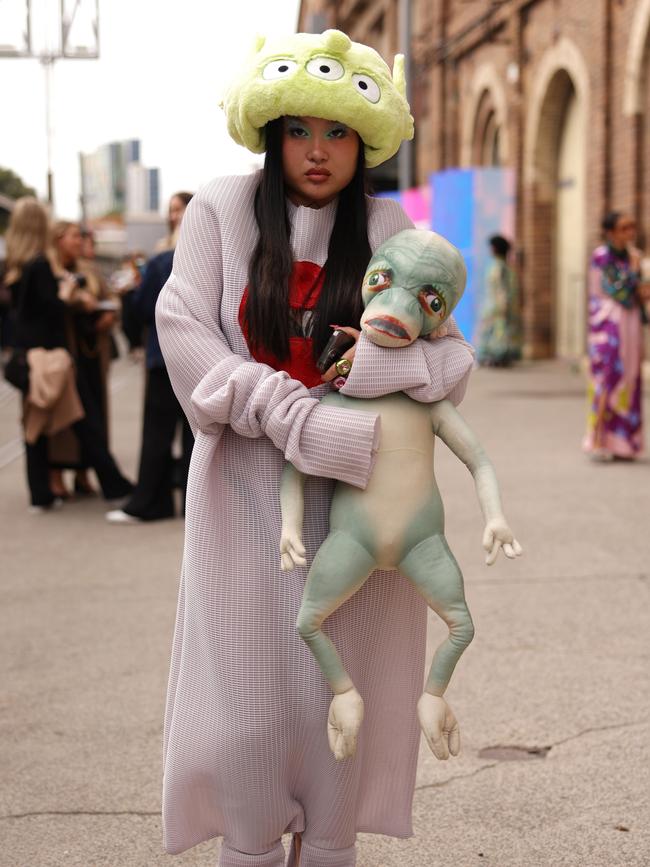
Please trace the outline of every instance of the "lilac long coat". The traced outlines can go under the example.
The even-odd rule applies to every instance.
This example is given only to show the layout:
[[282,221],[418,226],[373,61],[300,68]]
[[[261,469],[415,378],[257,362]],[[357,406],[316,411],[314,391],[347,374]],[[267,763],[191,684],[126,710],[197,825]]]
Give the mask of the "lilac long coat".
[[[309,391],[300,383],[252,359],[238,323],[238,311],[257,234],[252,205],[259,175],[216,179],[198,193],[187,208],[171,275],[157,305],[157,329],[172,383],[196,434],[187,494],[185,545],[165,721],[163,818],[166,850],[175,854],[211,837],[225,836],[221,864],[283,864],[279,837],[287,830],[305,832],[301,865],[352,864],[355,832],[366,831],[403,837],[411,834],[411,810],[419,737],[414,706],[423,686],[426,610],[424,602],[397,572],[376,572],[362,590],[325,623],[365,701],[366,712],[356,758],[337,764],[327,746],[326,721],[331,691],[294,627],[307,570],[281,573],[278,549],[281,525],[278,484],[285,457],[311,476],[306,488],[305,541],[310,559],[326,535],[332,477],[363,487],[367,482],[379,431],[375,415],[319,405],[323,387]],[[461,399],[473,353],[456,329],[455,336],[415,344],[396,353],[361,342],[345,392],[366,397],[403,389],[419,400]],[[337,204],[318,210],[288,204],[294,259],[324,264]],[[369,198],[369,240],[373,251],[387,238],[411,224],[395,201]]]

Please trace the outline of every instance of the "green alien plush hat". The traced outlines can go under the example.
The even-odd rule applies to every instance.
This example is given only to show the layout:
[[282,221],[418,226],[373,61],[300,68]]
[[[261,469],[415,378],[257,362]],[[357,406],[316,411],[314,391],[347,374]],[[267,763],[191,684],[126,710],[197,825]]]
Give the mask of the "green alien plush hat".
[[282,116],[313,116],[344,123],[358,132],[365,146],[365,160],[368,167],[377,166],[395,154],[402,141],[413,138],[413,120],[406,97],[403,55],[396,55],[392,76],[388,66],[374,49],[352,41],[341,31],[329,30],[321,34],[298,33],[284,38],[269,40],[259,37],[246,65],[227,90],[222,103],[226,116],[229,133],[236,142],[256,153],[265,151],[264,130],[266,123]]

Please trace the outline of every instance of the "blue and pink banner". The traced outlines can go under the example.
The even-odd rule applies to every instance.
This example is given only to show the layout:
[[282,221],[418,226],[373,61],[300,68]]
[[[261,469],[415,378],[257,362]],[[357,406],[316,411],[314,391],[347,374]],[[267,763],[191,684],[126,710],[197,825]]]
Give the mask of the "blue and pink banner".
[[473,337],[483,300],[485,272],[489,258],[488,238],[494,234],[502,234],[513,242],[515,218],[515,177],[513,169],[491,168],[451,169],[432,174],[426,186],[388,194],[399,202],[418,228],[432,229],[444,236],[460,249],[466,262],[468,277],[465,293],[454,314],[460,328],[469,340]]

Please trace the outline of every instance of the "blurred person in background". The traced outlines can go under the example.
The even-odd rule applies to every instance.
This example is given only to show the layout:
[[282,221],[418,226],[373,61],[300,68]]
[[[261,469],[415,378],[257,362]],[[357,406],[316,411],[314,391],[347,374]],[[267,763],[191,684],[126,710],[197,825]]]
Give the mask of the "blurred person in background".
[[12,343],[10,320],[11,298],[11,294],[5,280],[5,272],[6,270],[4,261],[0,261],[0,355],[5,356]]
[[[52,228],[52,250],[55,273],[62,278],[72,276],[94,301],[92,308],[70,310],[67,320],[68,347],[76,363],[78,390],[86,396],[82,398],[87,416],[91,415],[101,431],[105,447],[109,447],[108,373],[112,352],[111,331],[117,320],[118,303],[109,295],[107,287],[93,262],[82,256],[84,248],[94,257],[94,250],[90,251],[88,242],[77,223],[66,221],[57,221]],[[52,489],[64,499],[69,496],[62,477],[62,469],[69,468],[75,470],[74,490],[77,495],[93,495],[95,491],[88,477],[89,457],[80,446],[77,438],[67,431],[52,438],[50,453],[53,468]]]
[[486,366],[504,367],[521,358],[521,325],[519,287],[516,273],[508,263],[508,258],[511,248],[511,243],[501,235],[494,235],[489,240],[492,257],[486,271],[485,295],[477,337],[477,356],[479,364]]
[[133,355],[138,355],[143,345],[143,329],[141,320],[132,310],[132,304],[135,291],[141,284],[146,263],[146,255],[140,251],[134,251],[123,257],[119,267],[111,275],[109,281],[110,289],[119,300],[121,313],[121,328],[129,344],[129,352]]
[[[108,512],[106,517],[109,522],[117,524],[130,524],[173,517],[175,513],[173,494],[176,483],[182,489],[183,513],[188,471],[194,439],[183,410],[173,391],[159,344],[155,321],[155,307],[160,292],[171,274],[174,252],[173,248],[155,255],[147,265],[142,282],[132,295],[132,315],[139,318],[141,325],[147,328],[146,353],[147,378],[139,471],[136,486],[127,503],[120,509]],[[182,455],[177,464],[173,456],[173,443],[180,428],[182,443]],[[180,226],[180,221],[175,227],[174,242]]]
[[158,242],[155,248],[156,252],[162,252],[166,250],[174,249],[179,228],[186,208],[192,198],[192,194],[184,191],[180,191],[171,196],[168,207],[168,230],[167,235]]
[[650,297],[650,286],[641,282],[641,253],[634,245],[636,226],[630,215],[615,211],[607,214],[601,223],[606,242],[597,248],[592,255],[589,276],[588,346],[590,364],[588,390],[589,411],[583,448],[593,460],[609,461],[615,458],[633,459],[640,455],[643,449],[641,364],[642,360],[642,326],[644,318],[643,302]]
[[[47,211],[36,199],[28,197],[18,200],[12,213],[6,237],[7,249],[7,282],[11,295],[16,348],[28,355],[29,349],[64,350],[69,355],[70,314],[75,311],[94,312],[97,308],[97,300],[78,277],[62,269],[49,246],[49,221]],[[104,496],[110,500],[122,498],[131,493],[132,485],[120,472],[106,447],[101,426],[93,409],[93,403],[83,379],[74,373],[74,392],[85,416],[71,425],[99,479]],[[25,449],[28,482],[33,512],[42,512],[61,502],[51,485],[47,435],[42,434],[33,443],[26,440]],[[24,408],[29,405],[29,384],[27,384]]]

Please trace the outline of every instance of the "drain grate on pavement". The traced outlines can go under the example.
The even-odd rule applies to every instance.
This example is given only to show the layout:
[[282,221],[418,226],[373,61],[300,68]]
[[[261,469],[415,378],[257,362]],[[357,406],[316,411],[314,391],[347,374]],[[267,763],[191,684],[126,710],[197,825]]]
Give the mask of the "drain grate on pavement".
[[534,747],[532,748],[520,746],[496,746],[481,749],[478,754],[480,758],[483,758],[501,761],[524,761],[536,759],[544,759],[550,751],[552,747]]

